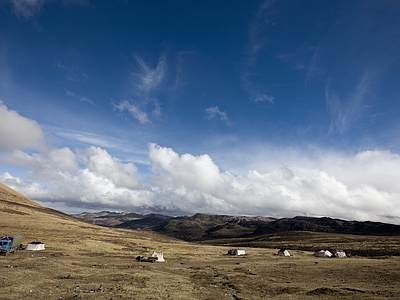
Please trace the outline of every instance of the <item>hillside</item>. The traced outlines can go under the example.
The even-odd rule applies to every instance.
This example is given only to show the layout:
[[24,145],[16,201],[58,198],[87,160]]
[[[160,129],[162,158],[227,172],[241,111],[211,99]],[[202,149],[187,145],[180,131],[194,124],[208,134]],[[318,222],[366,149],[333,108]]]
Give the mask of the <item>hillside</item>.
[[[398,281],[400,257],[387,255],[376,256],[372,259],[356,255],[346,259],[322,259],[313,257],[313,250],[339,246],[343,249],[375,249],[380,252],[400,248],[398,235],[386,236],[356,236],[344,234],[293,231],[242,238],[216,238],[194,243],[187,242],[146,230],[121,229],[94,225],[40,205],[10,189],[0,184],[0,234],[23,234],[23,244],[37,239],[45,243],[46,249],[42,251],[20,250],[7,256],[0,256],[0,294],[2,299],[50,299],[69,300],[98,299],[186,299],[208,300],[267,299],[301,299],[305,300],[320,299],[400,299],[400,287],[393,283]],[[257,219],[237,219],[223,215],[224,226],[211,227],[220,217],[198,214],[189,218],[165,220],[159,223],[173,221],[171,229],[196,222],[196,228],[214,233],[223,230],[232,230],[231,225],[254,229]],[[136,256],[150,256],[153,251],[162,251],[167,262],[161,263],[136,262]],[[245,247],[246,255],[242,257],[228,256],[226,251],[233,246]],[[289,249],[292,257],[280,257],[275,254],[281,246]],[[150,220],[163,217],[147,215]],[[273,221],[260,218],[260,223]],[[143,216],[130,215],[139,219]],[[107,219],[106,213],[101,217]],[[209,245],[203,243],[216,243]]]
[[86,213],[75,216],[81,219],[105,226],[114,226],[120,228],[138,229],[151,230],[169,236],[188,241],[200,241],[233,238],[251,238],[264,235],[277,234],[294,231],[305,231],[325,233],[353,234],[362,235],[400,235],[400,226],[398,225],[367,221],[363,222],[357,221],[349,221],[324,217],[319,218],[299,216],[292,218],[288,218],[276,219],[264,217],[217,215],[202,214],[198,213],[192,216],[173,217],[165,216],[158,214],[150,214],[144,215],[132,213],[122,213],[100,212],[91,214],[89,219]]
[[50,208],[44,207],[0,183],[0,195],[1,227],[0,229],[4,235],[11,232],[17,232],[32,239],[40,239],[45,238],[46,233],[63,232],[73,232],[87,228],[93,229],[93,227],[69,215]]

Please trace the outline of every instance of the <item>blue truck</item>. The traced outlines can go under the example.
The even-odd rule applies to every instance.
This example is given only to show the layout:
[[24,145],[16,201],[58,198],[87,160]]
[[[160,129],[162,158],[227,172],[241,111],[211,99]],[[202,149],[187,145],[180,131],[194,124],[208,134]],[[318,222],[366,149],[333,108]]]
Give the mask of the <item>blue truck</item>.
[[7,255],[14,252],[20,248],[22,240],[22,236],[20,235],[7,235],[9,236],[4,236],[0,238],[0,253],[5,253],[3,254]]

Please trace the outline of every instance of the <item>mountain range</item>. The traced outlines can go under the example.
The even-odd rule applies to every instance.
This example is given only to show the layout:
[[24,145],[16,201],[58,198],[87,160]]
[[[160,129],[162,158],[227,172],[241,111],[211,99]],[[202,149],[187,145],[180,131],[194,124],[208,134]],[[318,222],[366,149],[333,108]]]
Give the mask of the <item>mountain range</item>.
[[84,213],[73,216],[94,224],[111,227],[148,230],[155,231],[162,234],[188,241],[200,241],[216,239],[239,238],[247,238],[260,236],[268,234],[287,232],[292,231],[353,234],[362,235],[400,235],[400,225],[368,221],[350,221],[326,217],[316,217],[298,216],[291,218],[283,218],[279,219],[257,216],[246,216],[212,215],[198,213],[192,216],[184,216],[174,217],[157,214],[143,214],[123,212],[119,213],[115,212],[102,211],[97,213]]

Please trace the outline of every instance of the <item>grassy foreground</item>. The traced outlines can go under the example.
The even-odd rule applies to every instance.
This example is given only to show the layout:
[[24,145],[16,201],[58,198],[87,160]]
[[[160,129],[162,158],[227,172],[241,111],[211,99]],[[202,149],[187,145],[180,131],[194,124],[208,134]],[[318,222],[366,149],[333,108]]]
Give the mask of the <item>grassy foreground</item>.
[[[278,249],[245,247],[247,255],[243,257],[232,257],[225,255],[229,247],[194,244],[172,239],[149,232],[106,228],[84,223],[61,213],[42,207],[11,190],[0,187],[0,234],[18,233],[24,235],[23,244],[37,239],[45,243],[46,250],[34,252],[22,250],[8,256],[0,256],[0,299],[211,299],[386,299],[400,299],[400,258],[396,256],[382,256],[371,258],[356,256],[347,259],[315,258],[312,251],[290,250],[292,257],[280,257],[276,255]],[[148,263],[134,261],[137,255],[149,256],[154,251],[164,251],[165,263]],[[384,237],[372,237],[365,240],[375,248]],[[310,234],[309,241],[302,239],[298,243],[316,245]],[[343,241],[352,241],[352,236],[343,236]],[[291,241],[296,244],[296,234]]]

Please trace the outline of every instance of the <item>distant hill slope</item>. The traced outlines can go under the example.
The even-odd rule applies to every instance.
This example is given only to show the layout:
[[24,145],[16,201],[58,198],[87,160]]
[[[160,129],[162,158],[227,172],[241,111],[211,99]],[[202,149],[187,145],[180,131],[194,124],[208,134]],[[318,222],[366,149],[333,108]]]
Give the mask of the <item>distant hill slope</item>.
[[267,224],[261,225],[252,235],[259,235],[268,233],[290,231],[307,231],[322,232],[339,233],[362,234],[372,235],[381,234],[400,234],[400,226],[398,225],[367,221],[362,222],[358,221],[348,221],[326,217],[317,218],[313,217],[298,216],[293,218],[285,218],[277,220]]
[[[302,231],[336,233],[372,235],[400,235],[400,225],[395,225],[376,222],[370,222],[348,221],[324,217],[319,218],[299,216],[298,217],[277,219],[262,217],[219,215],[197,214],[192,216],[178,217],[170,217],[157,214],[142,215],[133,213],[123,213],[102,212],[90,215],[90,221],[105,226],[110,226],[122,228],[151,230],[169,236],[189,241],[253,237],[292,231]],[[85,213],[77,216],[77,217],[88,220]]]
[[33,239],[45,239],[49,232],[57,232],[61,231],[66,233],[71,232],[75,234],[83,233],[85,228],[97,228],[69,215],[53,209],[42,206],[12,189],[0,183],[0,235],[15,234],[17,233]]
[[0,200],[4,202],[5,201],[10,201],[14,203],[14,204],[18,204],[25,205],[33,207],[40,207],[42,206],[19,193],[7,186],[1,183],[0,184]]
[[134,220],[126,221],[116,226],[116,227],[120,228],[139,229],[149,229],[151,230],[161,223],[174,219],[173,217],[163,215],[159,214],[145,214],[147,215],[142,215],[142,217]]
[[153,230],[167,235],[172,236],[186,240],[197,240],[219,238],[230,238],[244,236],[251,234],[261,225],[267,224],[273,220],[272,218],[258,217],[237,216],[221,215],[208,215],[199,213],[189,217],[182,217],[163,222],[154,227]]
[[126,212],[120,212],[122,213],[106,211],[100,211],[102,212],[92,213],[84,212],[80,214],[72,215],[75,217],[82,220],[85,220],[86,222],[98,225],[110,227],[115,227],[122,223],[134,220],[143,218],[142,214]]

